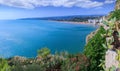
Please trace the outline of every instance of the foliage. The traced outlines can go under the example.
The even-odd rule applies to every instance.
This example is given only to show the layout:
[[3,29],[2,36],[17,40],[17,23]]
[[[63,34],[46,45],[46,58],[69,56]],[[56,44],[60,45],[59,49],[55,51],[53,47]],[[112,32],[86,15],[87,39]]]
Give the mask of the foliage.
[[116,60],[120,61],[120,50],[117,50],[117,53]]
[[45,48],[43,48],[39,50],[38,51],[38,56],[45,57],[49,55],[50,53],[50,48],[49,50],[46,46]]
[[[41,54],[42,52],[43,57],[42,55],[43,58],[39,60],[39,58],[28,58],[16,56],[17,57],[9,58],[8,60],[2,59],[0,61],[0,71],[88,71],[87,68],[89,64],[88,58],[85,55],[81,54],[70,54],[66,52],[57,53],[53,55],[50,54],[50,50],[47,48],[41,48],[43,49],[39,50]],[[40,53],[39,55],[41,55]]]
[[64,60],[60,58],[62,57],[57,56],[53,56],[51,59],[46,62],[46,71],[53,71],[57,70],[57,71],[61,70],[61,66],[63,61]]
[[8,64],[7,60],[1,58],[0,61],[0,71],[10,71],[10,66]]
[[107,70],[109,71],[117,71],[115,66],[112,66],[112,67]]
[[75,55],[70,55],[70,57],[65,60],[62,65],[62,71],[88,71],[87,68],[89,64],[88,60],[86,56],[82,54],[79,54]]
[[119,40],[120,34],[118,26],[117,27],[115,21],[116,23],[116,18],[114,18],[109,21],[102,22],[105,24],[105,25],[109,27],[106,31],[106,35],[105,33],[106,39],[106,44],[107,42],[106,46],[105,45],[105,44],[102,46],[106,47],[108,47],[108,49],[118,49],[120,46],[120,41]]
[[106,33],[104,34],[106,37],[106,43],[103,44],[103,47],[110,49],[114,48],[113,47],[112,43],[114,42],[114,38],[113,34],[115,31],[113,30],[117,29],[115,25],[116,18],[114,18],[109,21],[103,21],[103,24],[107,26],[108,27],[110,28],[106,29]]
[[115,10],[112,14],[110,18],[111,19],[115,17],[116,17],[116,20],[120,20],[120,10]]
[[118,2],[119,0],[116,1]]
[[[116,27],[116,23],[114,22],[116,22],[116,18],[114,18],[109,21],[107,21],[103,22],[103,23],[110,28],[106,29],[106,35],[105,33],[106,39],[106,43],[103,44],[103,48],[104,47],[108,49],[116,50],[117,53],[116,60],[120,61],[120,49],[119,51],[120,43],[119,38],[120,34],[118,30],[119,30],[118,27],[117,25]],[[103,66],[104,70],[110,71],[114,71],[117,69],[115,68],[117,67],[113,66],[107,69],[105,69],[105,64],[104,63],[102,64],[101,62],[101,66]],[[104,62],[104,61],[105,60],[101,61]]]
[[89,68],[88,66],[89,71],[94,71],[103,70],[103,68],[98,66],[102,63],[101,62],[100,60],[105,60],[105,54],[106,48],[104,48],[102,44],[105,43],[105,37],[102,37],[101,34],[105,34],[106,32],[104,28],[102,27],[101,26],[95,35],[94,35],[92,39],[90,39],[90,40],[86,46],[85,45],[84,53],[88,58],[90,62]]
[[11,70],[12,71],[46,71],[44,69],[39,66],[41,65],[35,64],[29,64],[25,66],[21,65],[14,66]]

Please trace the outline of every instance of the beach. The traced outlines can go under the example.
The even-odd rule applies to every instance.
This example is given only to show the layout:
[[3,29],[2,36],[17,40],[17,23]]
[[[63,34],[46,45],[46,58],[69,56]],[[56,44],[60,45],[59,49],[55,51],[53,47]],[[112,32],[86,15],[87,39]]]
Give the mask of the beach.
[[65,23],[76,24],[90,24],[86,21],[87,22],[81,22],[69,21],[61,21],[51,20],[49,21],[58,22]]

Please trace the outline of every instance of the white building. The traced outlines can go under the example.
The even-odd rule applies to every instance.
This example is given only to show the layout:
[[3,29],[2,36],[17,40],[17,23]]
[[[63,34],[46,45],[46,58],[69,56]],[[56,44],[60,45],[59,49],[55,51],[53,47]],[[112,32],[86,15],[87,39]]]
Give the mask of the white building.
[[102,17],[97,19],[88,19],[88,23],[91,24],[96,25],[94,26],[98,25],[102,26],[103,24],[104,19],[105,21],[105,16]]

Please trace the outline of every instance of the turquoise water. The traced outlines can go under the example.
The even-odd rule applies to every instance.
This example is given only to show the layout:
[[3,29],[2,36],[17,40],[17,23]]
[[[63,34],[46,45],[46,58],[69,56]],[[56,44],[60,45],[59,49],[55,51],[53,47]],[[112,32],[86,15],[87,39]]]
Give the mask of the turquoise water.
[[47,47],[52,50],[50,51],[53,53],[57,51],[59,52],[62,51],[67,51],[71,53],[78,53],[83,51],[83,48],[85,44],[85,41],[86,37],[88,34],[96,29],[97,28],[89,25],[77,24],[72,24],[56,22],[49,21],[35,20],[2,20],[4,21],[0,21],[0,56],[5,57],[10,57],[18,55],[21,56],[31,57],[35,57],[37,54],[37,50],[43,47]]

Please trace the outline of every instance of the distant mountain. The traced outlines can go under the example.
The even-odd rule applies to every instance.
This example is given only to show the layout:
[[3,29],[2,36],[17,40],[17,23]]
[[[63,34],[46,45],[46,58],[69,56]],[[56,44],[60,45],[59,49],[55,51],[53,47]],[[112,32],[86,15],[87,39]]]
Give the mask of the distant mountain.
[[76,15],[72,16],[63,16],[51,17],[37,18],[23,18],[19,20],[49,20],[62,21],[74,21],[78,22],[87,21],[89,19],[93,19],[100,18],[105,15]]

